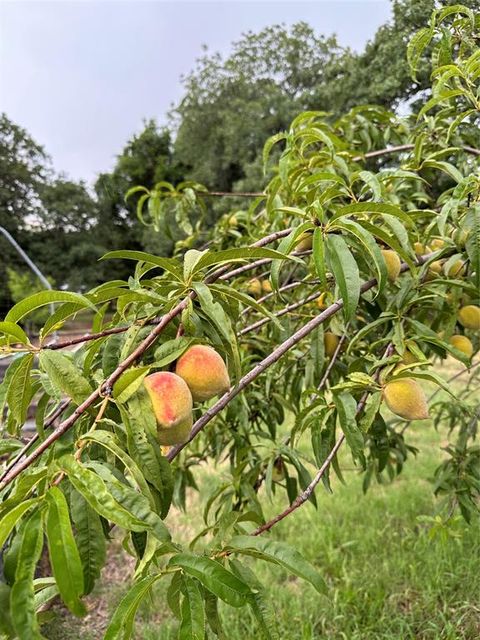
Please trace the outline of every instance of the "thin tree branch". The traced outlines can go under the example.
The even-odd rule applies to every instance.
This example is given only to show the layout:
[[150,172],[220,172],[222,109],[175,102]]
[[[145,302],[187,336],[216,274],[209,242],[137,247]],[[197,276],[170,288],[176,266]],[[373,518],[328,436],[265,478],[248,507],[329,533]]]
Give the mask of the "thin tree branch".
[[[0,477],[0,482],[7,476],[9,472],[25,454],[30,448],[39,438],[38,431],[28,440],[12,461],[6,467]],[[44,427],[45,429],[50,427],[55,421],[65,410],[68,406],[71,400],[67,399],[63,401],[45,422]]]
[[480,156],[480,150],[470,146],[463,146],[463,150],[473,155]]
[[53,342],[41,346],[39,350],[57,350],[105,337],[116,334],[119,334],[125,332],[135,324],[140,327],[156,324],[160,321],[161,317],[159,318],[149,320],[143,323],[140,321],[127,326],[117,327],[94,333],[86,333],[81,336],[60,342]]
[[350,323],[348,323],[343,334],[342,335],[331,358],[322,378],[317,388],[317,392],[318,391],[322,390],[327,381],[331,371],[337,360],[344,343],[347,337],[347,330]]
[[[365,159],[373,158],[382,156],[411,150],[414,148],[414,144],[403,144],[389,147],[354,156],[350,161],[359,162]],[[229,192],[213,191],[203,192],[199,191],[195,193],[199,196],[206,197],[266,197],[269,195],[264,192]],[[475,155],[480,156],[480,150],[470,146],[465,145],[461,148],[466,152]]]
[[[303,285],[316,285],[320,284],[320,280],[299,280],[284,285],[278,288],[278,293],[282,293],[293,288]],[[259,298],[256,300],[257,304],[260,304],[275,296],[277,292],[272,291]],[[240,312],[240,317],[246,315],[252,311],[254,307],[247,307]]]
[[411,150],[414,148],[414,144],[403,144],[405,145],[400,145],[389,147],[382,149],[355,156],[352,160],[354,162],[358,162],[364,159],[367,159],[404,151]]
[[[286,306],[281,310],[272,315],[277,318],[280,317],[308,303],[316,300],[319,296],[318,292],[316,292],[296,303],[292,303]],[[267,317],[261,319],[239,331],[237,335],[241,336],[249,332],[259,328],[264,325],[271,321],[271,318]]]
[[289,507],[256,529],[250,534],[253,536],[258,536],[269,530],[277,523],[285,518],[302,505],[309,499],[318,484],[345,440],[345,436],[342,434],[338,439],[315,476],[303,492],[293,501]]
[[262,192],[227,192],[211,191],[205,192],[197,191],[196,194],[198,196],[207,197],[211,196],[214,197],[265,197],[269,194]]
[[[237,276],[261,266],[271,263],[273,259],[271,258],[264,258],[242,266],[227,272],[220,276],[219,279],[226,280]],[[312,254],[312,250],[305,250],[307,251],[296,252],[292,252],[290,255],[297,257],[301,257]]]
[[[268,521],[256,529],[250,535],[257,536],[269,530],[276,524],[288,516],[305,503],[314,492],[316,487],[324,475],[345,440],[345,436],[343,433],[338,439],[330,452],[312,480],[306,488],[288,507]],[[356,417],[363,411],[370,392],[366,391],[358,403],[356,410]],[[382,358],[383,359],[389,356],[393,351],[393,347],[390,342]],[[382,369],[378,369],[375,376],[375,380],[378,381]]]

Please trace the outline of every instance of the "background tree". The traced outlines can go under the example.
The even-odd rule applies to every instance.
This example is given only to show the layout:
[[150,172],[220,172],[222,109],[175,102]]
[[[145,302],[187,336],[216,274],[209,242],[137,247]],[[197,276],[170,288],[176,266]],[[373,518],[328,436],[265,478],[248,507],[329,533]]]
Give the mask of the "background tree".
[[[13,235],[20,244],[25,244],[27,240],[27,229],[30,222],[35,219],[41,209],[40,189],[50,175],[49,159],[42,147],[33,140],[26,130],[12,122],[3,112],[0,116],[0,225]],[[7,264],[13,267],[24,267],[23,263],[17,254],[4,237],[0,235],[0,243],[2,259],[0,263],[0,282],[7,283],[7,277],[6,268]],[[9,296],[7,287],[3,285],[0,289],[0,309],[2,313],[13,302]]]
[[[176,131],[175,156],[185,167],[187,177],[219,190],[253,189],[262,177],[260,157],[264,139],[287,128],[289,123],[299,112],[312,109],[329,112],[333,119],[358,104],[375,104],[394,110],[400,105],[406,111],[408,103],[417,99],[425,101],[431,65],[426,54],[415,79],[411,78],[406,56],[407,43],[415,31],[426,25],[435,6],[434,0],[395,0],[392,20],[378,30],[371,42],[358,54],[340,46],[334,37],[324,38],[306,23],[298,23],[288,27],[276,25],[255,33],[248,33],[235,43],[228,57],[206,53],[197,63],[196,69],[184,79],[185,96],[173,113]],[[475,8],[475,0],[469,0],[465,5]],[[449,0],[443,4],[456,4]]]
[[139,134],[132,137],[118,156],[112,172],[100,174],[94,186],[98,201],[98,212],[96,233],[104,238],[105,249],[122,248],[140,249],[150,242],[150,249],[154,249],[155,242],[158,250],[171,251],[173,243],[158,236],[152,238],[152,233],[137,223],[136,206],[139,196],[133,196],[126,203],[125,196],[129,189],[139,184],[152,187],[159,181],[178,182],[183,179],[183,168],[173,156],[171,134],[167,128],[159,128],[154,120],[148,120]]
[[297,112],[307,107],[313,90],[325,81],[325,68],[337,57],[340,50],[335,39],[316,35],[312,27],[304,23],[297,23],[290,28],[280,25],[269,26],[257,34],[249,32],[233,45],[233,51],[225,61],[219,54],[206,55],[197,62],[197,68],[184,79],[185,95],[175,112],[178,129],[175,141],[175,157],[187,168],[187,177],[219,190],[230,190],[235,182],[245,176],[245,167],[256,160],[266,138],[285,128]]
[[95,228],[98,223],[98,205],[83,183],[78,183],[61,178],[57,178],[42,186],[41,197],[42,208],[38,215],[38,221],[29,237],[29,248],[42,267],[55,278],[57,285],[80,291],[89,288],[102,281],[97,262],[105,248],[102,239],[102,234],[95,233]]

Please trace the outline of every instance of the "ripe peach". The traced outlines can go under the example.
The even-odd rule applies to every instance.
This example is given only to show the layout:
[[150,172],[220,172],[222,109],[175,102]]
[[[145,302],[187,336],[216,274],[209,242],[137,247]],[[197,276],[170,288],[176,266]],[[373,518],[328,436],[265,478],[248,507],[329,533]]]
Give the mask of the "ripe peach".
[[174,373],[168,372],[157,372],[145,377],[144,385],[151,400],[158,427],[158,437],[160,445],[171,445],[185,442],[188,438],[193,422],[192,406],[193,402],[191,392],[183,379]]
[[228,371],[225,362],[217,352],[212,347],[204,345],[194,345],[185,352],[179,359],[176,366],[176,373],[185,381],[189,388],[194,401],[202,402],[208,400],[229,390],[230,386],[230,381]]

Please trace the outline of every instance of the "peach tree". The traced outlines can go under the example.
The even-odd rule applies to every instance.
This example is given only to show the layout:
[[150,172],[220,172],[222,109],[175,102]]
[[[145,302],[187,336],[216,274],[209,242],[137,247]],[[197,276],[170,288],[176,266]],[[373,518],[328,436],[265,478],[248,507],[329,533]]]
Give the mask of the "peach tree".
[[[446,524],[457,509],[468,522],[477,515],[480,492],[480,450],[475,441],[479,409],[472,399],[479,385],[472,359],[480,348],[480,161],[479,140],[480,16],[459,4],[435,11],[428,26],[413,37],[408,49],[411,71],[431,65],[431,92],[412,115],[401,117],[374,105],[358,106],[337,120],[322,112],[301,113],[285,131],[267,141],[264,151],[266,186],[260,193],[235,194],[249,204],[229,211],[210,229],[203,220],[216,194],[193,182],[131,189],[141,223],[182,235],[171,258],[135,251],[114,251],[103,259],[131,261],[131,278],[106,283],[84,294],[47,290],[19,301],[0,323],[0,354],[11,361],[0,389],[1,426],[0,535],[3,575],[0,585],[0,632],[8,638],[39,639],[47,607],[57,596],[74,615],[85,615],[83,597],[91,592],[105,563],[109,540],[116,535],[136,561],[132,584],[111,618],[105,639],[131,638],[136,611],[159,580],[169,581],[167,604],[179,621],[179,638],[226,637],[217,603],[252,608],[261,636],[277,638],[273,611],[250,558],[270,562],[301,578],[328,598],[329,586],[320,568],[269,533],[275,524],[309,501],[315,506],[315,489],[320,482],[330,492],[333,473],[343,482],[339,449],[345,448],[364,479],[364,486],[392,481],[417,450],[409,443],[409,422],[431,417],[435,425],[448,422],[451,442],[433,480],[440,520]],[[178,542],[170,508],[188,509],[187,495],[198,490],[206,521],[186,547]],[[465,391],[453,398],[440,364],[449,355],[472,369]],[[87,311],[93,319],[90,333],[63,341],[53,335],[68,320]],[[31,313],[53,302],[57,307],[33,341],[21,327]],[[209,494],[198,481],[198,473],[206,466],[216,469],[218,480]],[[285,509],[269,520],[263,508],[274,494],[283,496]],[[31,406],[35,406],[34,435],[25,440],[23,429]],[[429,402],[421,383],[434,382],[442,392]],[[41,555],[48,557],[51,575],[37,575]]]

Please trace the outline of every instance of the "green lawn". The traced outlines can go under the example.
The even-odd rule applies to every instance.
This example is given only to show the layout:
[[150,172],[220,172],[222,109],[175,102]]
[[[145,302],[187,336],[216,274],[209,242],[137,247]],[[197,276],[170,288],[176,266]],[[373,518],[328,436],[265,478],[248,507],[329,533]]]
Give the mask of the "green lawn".
[[[408,460],[403,474],[391,485],[373,485],[367,495],[362,494],[361,480],[348,457],[342,458],[347,484],[334,483],[334,495],[327,494],[321,486],[317,488],[318,511],[308,504],[277,525],[270,535],[293,545],[318,568],[329,585],[328,599],[320,597],[311,586],[285,573],[281,568],[258,561],[251,561],[256,573],[266,587],[274,605],[279,632],[282,638],[305,640],[321,638],[348,640],[412,639],[477,639],[480,635],[480,529],[478,520],[470,526],[459,520],[456,526],[457,538],[450,537],[446,542],[429,536],[429,526],[418,520],[418,516],[435,514],[435,503],[429,479],[443,454],[438,444],[447,438],[446,432],[437,432],[426,422],[409,427],[409,441],[420,449],[417,459]],[[64,613],[44,631],[49,640],[63,638],[87,640],[100,638],[108,616],[128,587],[125,557],[117,546],[115,558],[110,561],[102,582],[89,600],[95,610],[83,621],[74,620]],[[166,583],[158,586],[152,605],[139,613],[136,636],[139,640],[164,640],[176,638],[176,622],[165,603]],[[222,613],[228,640],[244,640],[260,638],[253,616],[245,609],[236,610],[224,607]],[[193,499],[187,515],[172,511],[167,521],[177,539],[188,540],[201,526],[201,510],[197,500]],[[284,506],[284,495],[266,509],[272,515]],[[211,472],[204,475],[203,482],[211,483],[216,479]]]

